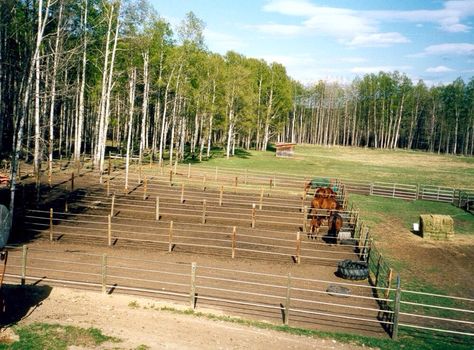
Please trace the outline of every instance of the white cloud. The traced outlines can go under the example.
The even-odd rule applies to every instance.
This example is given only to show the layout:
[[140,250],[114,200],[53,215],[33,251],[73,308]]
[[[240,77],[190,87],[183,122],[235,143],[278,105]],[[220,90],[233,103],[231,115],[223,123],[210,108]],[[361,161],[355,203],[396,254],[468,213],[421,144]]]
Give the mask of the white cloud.
[[450,72],[454,70],[448,67],[444,66],[440,65],[442,66],[430,67],[426,69],[426,72],[433,73],[441,73]]
[[383,72],[404,71],[410,70],[414,67],[408,66],[366,66],[362,67],[355,67],[350,70],[352,73],[359,74],[377,73],[383,71]]
[[399,33],[395,32],[388,33],[375,33],[359,35],[355,36],[349,43],[349,45],[354,46],[378,46],[383,47],[388,46],[394,44],[406,43],[410,42],[408,39]]
[[237,51],[242,49],[247,45],[240,38],[224,33],[217,32],[210,30],[206,28],[204,31],[205,40],[209,48],[213,51],[218,52],[223,54],[230,50]]
[[474,14],[474,0],[455,0],[453,1],[445,1],[441,9],[428,10],[394,11],[389,10],[383,11],[365,11],[365,15],[371,18],[376,18],[387,21],[396,21],[413,22],[418,24],[425,23],[436,23],[442,31],[455,33],[456,32],[469,32],[471,27],[460,22]]
[[305,16],[314,12],[315,6],[312,4],[304,0],[293,0],[295,1],[287,0],[276,0],[274,1],[270,1],[265,5],[264,5],[263,9],[268,12],[275,12],[287,15],[296,16]]
[[443,43],[445,44],[432,45],[425,48],[422,55],[466,55],[471,56],[469,55],[474,55],[474,44],[466,43]]
[[381,23],[390,22],[413,22],[419,27],[426,23],[436,23],[441,30],[448,32],[468,32],[471,28],[467,25],[460,22],[474,14],[474,0],[460,0],[446,1],[441,9],[429,10],[396,11],[392,10],[372,11],[359,11],[346,8],[326,7],[316,5],[307,0],[270,0],[263,7],[264,11],[302,18],[300,24],[294,25],[262,24],[254,27],[267,34],[284,35],[294,35],[304,33],[309,33],[315,35],[326,35],[336,38],[339,42],[351,46],[389,46],[395,44],[401,44],[411,42],[408,38],[397,32],[383,32],[380,28]]

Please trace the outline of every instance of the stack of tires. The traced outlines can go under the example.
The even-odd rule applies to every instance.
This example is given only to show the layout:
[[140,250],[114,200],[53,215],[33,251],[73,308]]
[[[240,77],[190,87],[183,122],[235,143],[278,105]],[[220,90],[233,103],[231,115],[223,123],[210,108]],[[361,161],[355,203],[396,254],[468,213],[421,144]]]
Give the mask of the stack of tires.
[[362,280],[367,279],[369,274],[367,262],[358,261],[354,261],[347,259],[339,262],[338,265],[337,274],[341,277],[345,279],[356,280]]

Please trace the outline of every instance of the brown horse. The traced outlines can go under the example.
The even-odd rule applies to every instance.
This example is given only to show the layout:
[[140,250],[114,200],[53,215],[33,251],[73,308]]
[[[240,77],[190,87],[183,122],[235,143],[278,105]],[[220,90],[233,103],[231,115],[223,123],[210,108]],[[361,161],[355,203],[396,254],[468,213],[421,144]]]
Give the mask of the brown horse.
[[316,198],[334,198],[336,194],[330,187],[320,187],[316,189],[314,196]]
[[343,225],[343,220],[341,216],[337,213],[332,213],[329,218],[328,223],[328,235],[332,237],[337,238],[340,231]]
[[[310,224],[311,230],[310,236],[312,239],[317,237],[319,233],[319,228],[321,225],[323,220],[323,216],[317,214],[318,209],[323,209],[328,210],[331,214],[331,212],[340,208],[338,203],[335,198],[318,197],[313,199],[311,203],[311,209],[310,214],[311,220]],[[315,237],[313,237],[315,230],[316,233]]]

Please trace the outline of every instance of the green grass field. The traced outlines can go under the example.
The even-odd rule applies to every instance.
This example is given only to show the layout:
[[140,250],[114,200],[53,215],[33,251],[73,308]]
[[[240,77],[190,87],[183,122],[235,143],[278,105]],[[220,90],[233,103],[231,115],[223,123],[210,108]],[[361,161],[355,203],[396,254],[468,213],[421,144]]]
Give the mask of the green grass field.
[[474,158],[448,155],[441,155],[417,151],[395,150],[381,150],[347,147],[326,147],[303,145],[298,145],[295,149],[295,155],[293,159],[276,158],[274,152],[246,151],[236,150],[236,155],[228,160],[223,157],[223,151],[215,150],[211,159],[202,163],[212,166],[239,168],[245,168],[264,171],[278,171],[282,173],[298,175],[307,177],[320,176],[366,181],[392,182],[407,184],[423,184],[462,188],[474,188]]

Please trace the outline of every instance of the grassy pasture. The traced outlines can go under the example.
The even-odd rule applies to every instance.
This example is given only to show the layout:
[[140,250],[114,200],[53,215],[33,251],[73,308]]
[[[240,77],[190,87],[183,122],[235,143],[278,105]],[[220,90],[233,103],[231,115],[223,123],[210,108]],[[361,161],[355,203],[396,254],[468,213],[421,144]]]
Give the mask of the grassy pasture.
[[228,160],[222,159],[222,152],[216,151],[209,161],[203,163],[212,166],[242,168],[265,171],[273,171],[310,177],[315,176],[323,176],[365,181],[394,182],[406,184],[423,184],[462,188],[474,188],[474,158],[460,156],[442,155],[418,151],[396,150],[380,150],[349,147],[325,147],[306,145],[296,145],[295,155],[293,159],[276,158],[273,152],[248,151],[236,150],[236,156]]

